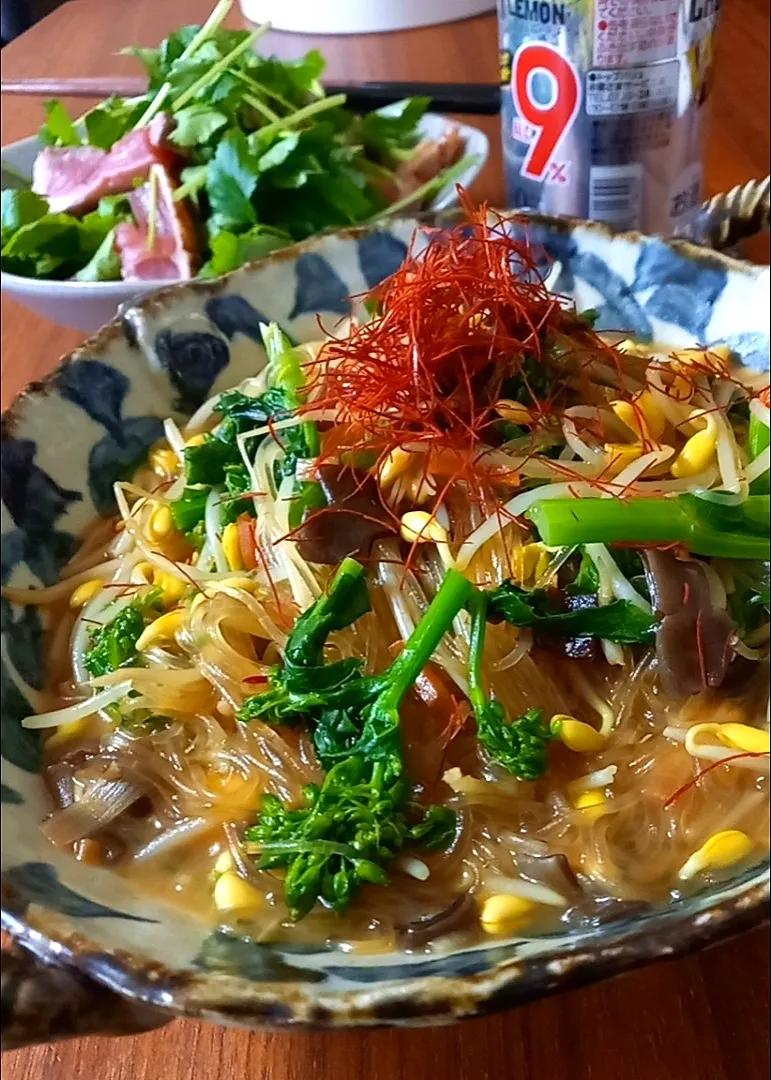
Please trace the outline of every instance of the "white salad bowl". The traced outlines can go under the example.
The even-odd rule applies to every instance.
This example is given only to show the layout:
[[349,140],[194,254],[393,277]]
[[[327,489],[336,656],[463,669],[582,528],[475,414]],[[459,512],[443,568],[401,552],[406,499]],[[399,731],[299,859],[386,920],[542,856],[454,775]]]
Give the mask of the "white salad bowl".
[[[86,282],[35,279],[4,272],[0,274],[0,287],[18,301],[50,322],[91,333],[112,319],[120,307],[173,283],[169,281],[140,281]],[[14,181],[14,173],[31,179],[34,160],[43,146],[37,135],[3,146],[0,152],[0,164],[3,168],[0,177],[0,188],[19,186]],[[474,159],[455,181],[469,189],[489,157],[489,143],[486,135],[480,129],[462,124],[456,124],[465,144],[465,153]],[[420,136],[425,139],[440,138],[448,122],[446,117],[436,114],[425,114],[419,124]],[[432,211],[440,211],[458,204],[456,186],[452,184],[437,194],[428,207]]]
[[[38,733],[21,727],[21,719],[33,712],[45,661],[40,610],[2,602],[0,658],[2,753],[2,918],[19,948],[3,958],[2,1021],[4,1046],[80,1033],[147,1030],[182,1014],[245,1027],[352,1027],[438,1024],[487,1013],[697,948],[762,922],[768,914],[769,872],[767,859],[665,904],[622,906],[607,920],[564,920],[555,932],[535,937],[515,933],[469,947],[357,955],[329,943],[314,945],[257,941],[235,927],[217,929],[134,888],[130,879],[80,861],[50,844],[39,828],[51,807],[41,772]],[[52,375],[22,392],[2,420],[2,582],[13,586],[51,585],[77,545],[77,537],[94,515],[113,513],[113,485],[162,433],[162,418],[173,415],[180,423],[209,396],[236,384],[265,363],[259,324],[273,319],[297,342],[318,336],[318,315],[329,325],[352,311],[349,298],[375,285],[399,267],[418,222],[409,219],[317,237],[215,280],[180,284],[141,301],[62,361]],[[574,299],[579,310],[596,309],[599,329],[625,329],[642,341],[666,341],[676,346],[728,344],[748,367],[769,369],[769,271],[683,242],[612,233],[597,224],[533,216],[514,219],[557,269],[554,289]]]

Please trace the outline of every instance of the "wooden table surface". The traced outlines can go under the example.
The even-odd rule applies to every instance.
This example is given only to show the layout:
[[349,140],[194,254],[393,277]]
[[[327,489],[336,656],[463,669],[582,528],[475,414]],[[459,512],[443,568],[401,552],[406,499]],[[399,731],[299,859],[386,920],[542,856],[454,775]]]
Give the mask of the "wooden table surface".
[[[769,951],[766,931],[758,931],[701,955],[650,967],[615,981],[556,997],[503,1015],[447,1029],[323,1034],[251,1034],[180,1020],[151,1035],[110,1041],[95,1038],[13,1052],[3,1059],[3,1080],[228,1080],[243,1076],[263,1080],[408,1080],[422,1074],[444,1080],[684,1080],[761,1080],[769,1071]],[[130,60],[112,55],[126,43],[154,44],[175,26],[204,20],[212,0],[72,0],[2,51],[4,78],[134,73]],[[706,169],[708,194],[768,173],[769,165],[769,0],[723,0]],[[494,81],[497,71],[495,17],[483,16],[460,23],[389,35],[325,38],[271,33],[265,46],[286,57],[316,46],[328,57],[331,78]],[[47,371],[80,340],[76,332],[53,326],[2,297],[2,400],[4,408],[23,384]],[[16,97],[3,102],[2,143],[33,133],[40,121],[40,102]],[[491,159],[475,188],[475,194],[499,205],[504,200],[497,118],[479,118],[491,141]],[[768,262],[768,239],[756,241],[748,249],[754,259]],[[72,102],[78,112],[91,103]]]

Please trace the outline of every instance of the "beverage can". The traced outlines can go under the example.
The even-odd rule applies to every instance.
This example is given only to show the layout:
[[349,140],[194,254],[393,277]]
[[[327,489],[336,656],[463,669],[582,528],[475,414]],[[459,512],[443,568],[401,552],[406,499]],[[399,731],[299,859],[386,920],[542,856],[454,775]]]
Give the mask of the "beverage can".
[[686,233],[702,199],[703,141],[719,0],[498,0],[502,97],[503,156],[509,206],[593,219],[617,228],[667,234]]

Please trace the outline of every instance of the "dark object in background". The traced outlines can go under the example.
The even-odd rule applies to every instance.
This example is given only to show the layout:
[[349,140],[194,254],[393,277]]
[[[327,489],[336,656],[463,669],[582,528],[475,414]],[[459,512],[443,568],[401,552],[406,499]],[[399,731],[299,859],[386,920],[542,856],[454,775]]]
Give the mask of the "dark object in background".
[[31,26],[34,20],[30,11],[30,5],[28,0],[4,0],[0,12],[0,38],[3,46],[17,37]]
[[0,10],[0,39],[3,46],[9,43],[53,10],[62,5],[65,0],[2,0],[2,6]]

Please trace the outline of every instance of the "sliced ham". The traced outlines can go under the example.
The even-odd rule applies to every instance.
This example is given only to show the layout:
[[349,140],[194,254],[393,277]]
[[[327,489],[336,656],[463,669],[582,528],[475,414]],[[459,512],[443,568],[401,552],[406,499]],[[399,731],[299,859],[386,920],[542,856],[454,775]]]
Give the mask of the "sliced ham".
[[[151,281],[186,280],[192,277],[192,254],[197,249],[194,223],[184,202],[175,203],[173,197],[174,188],[168,173],[161,165],[154,165],[150,181],[133,191],[128,199],[135,218],[135,224],[125,223],[116,227],[116,246],[121,259],[123,279]],[[155,204],[154,228],[149,228],[153,200]]]
[[161,113],[147,127],[128,133],[108,151],[89,146],[71,147],[47,147],[38,154],[34,164],[32,190],[47,199],[52,213],[68,212],[78,214],[94,208],[101,197],[130,191],[136,179],[146,179],[153,164],[171,165],[175,159],[175,154],[166,148],[164,141],[169,119]]

